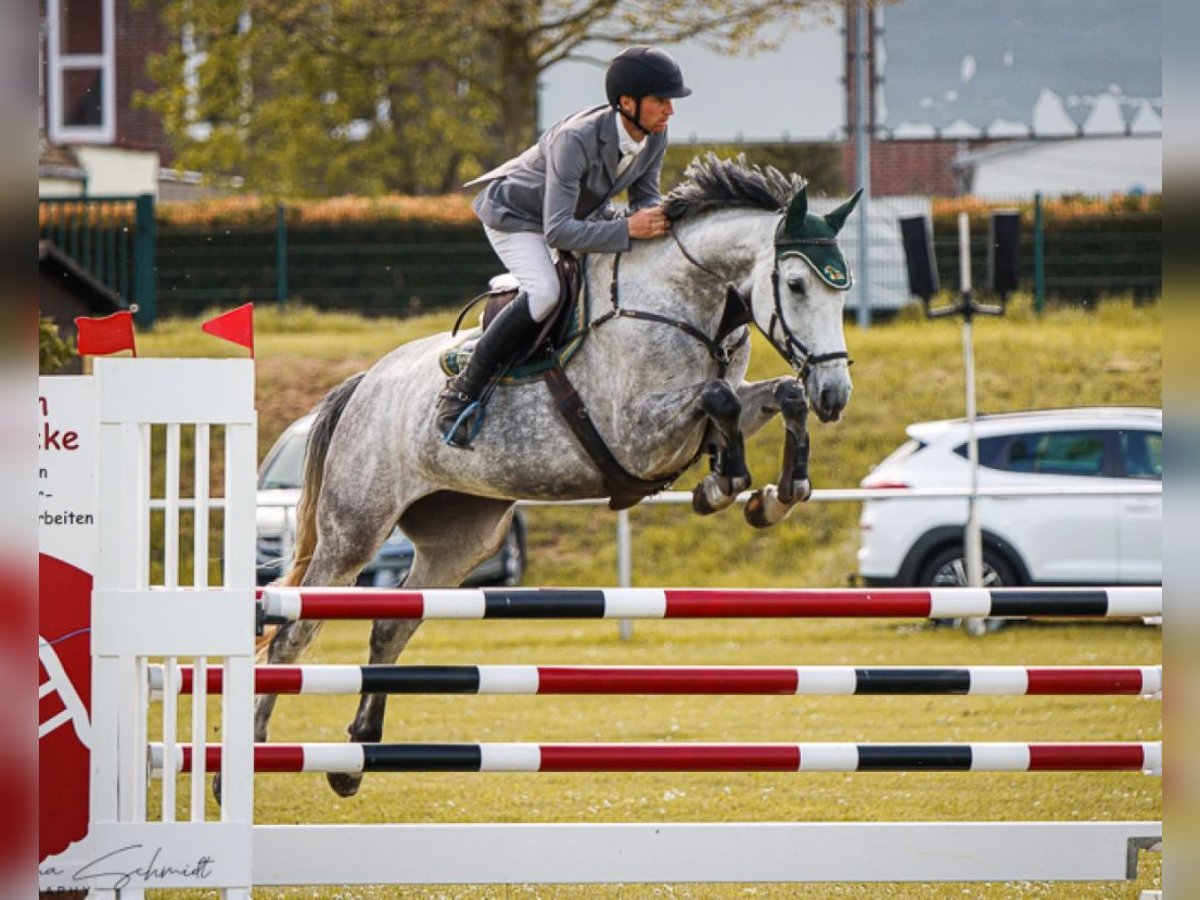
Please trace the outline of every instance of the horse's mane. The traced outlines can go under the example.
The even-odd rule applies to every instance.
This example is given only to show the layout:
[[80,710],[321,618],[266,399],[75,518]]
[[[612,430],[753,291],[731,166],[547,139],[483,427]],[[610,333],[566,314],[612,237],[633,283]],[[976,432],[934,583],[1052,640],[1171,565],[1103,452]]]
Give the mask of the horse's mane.
[[669,192],[663,203],[663,210],[668,219],[675,220],[714,210],[732,207],[748,207],[778,212],[786,208],[805,184],[804,178],[796,174],[786,175],[771,166],[762,167],[748,164],[743,153],[732,159],[723,159],[710,152],[693,159],[684,172],[685,180]]

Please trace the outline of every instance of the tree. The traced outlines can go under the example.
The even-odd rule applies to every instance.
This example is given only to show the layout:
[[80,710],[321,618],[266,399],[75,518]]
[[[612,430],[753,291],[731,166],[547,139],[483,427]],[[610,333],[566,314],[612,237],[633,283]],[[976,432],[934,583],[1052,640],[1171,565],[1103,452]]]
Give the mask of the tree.
[[773,46],[809,12],[832,9],[833,0],[493,0],[243,0],[162,0],[164,21],[185,39],[149,63],[160,89],[142,100],[161,116],[182,167],[214,174],[241,175],[259,191],[296,195],[446,192],[465,178],[524,149],[537,135],[537,79],[553,64],[580,56],[588,42],[674,44],[691,38],[727,53],[750,53]]
[[259,192],[292,196],[445,192],[457,186],[461,162],[488,149],[489,110],[478,94],[468,91],[461,73],[475,54],[477,39],[468,27],[466,0],[169,0],[162,5],[163,21],[182,39],[148,63],[159,89],[140,100],[158,113],[177,153],[177,165],[215,175],[241,176]]
[[531,142],[536,133],[537,83],[541,74],[559,61],[582,58],[581,49],[590,42],[609,42],[615,46],[637,44],[671,45],[694,39],[711,49],[730,54],[752,53],[776,47],[791,29],[803,25],[805,15],[830,14],[837,6],[832,0],[507,0],[487,6],[488,11],[479,24],[490,35],[485,44],[498,48],[495,80],[478,88],[492,98],[500,112],[503,156],[516,154]]
[[52,319],[39,315],[39,374],[53,374],[63,367],[75,354],[72,343],[62,338],[58,327]]

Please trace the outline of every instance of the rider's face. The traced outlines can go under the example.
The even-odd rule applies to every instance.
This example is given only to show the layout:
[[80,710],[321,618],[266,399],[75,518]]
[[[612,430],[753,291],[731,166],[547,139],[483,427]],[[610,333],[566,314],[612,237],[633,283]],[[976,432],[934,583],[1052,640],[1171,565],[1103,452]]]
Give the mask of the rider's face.
[[[672,100],[668,98],[652,96],[648,95],[642,98],[639,120],[647,133],[654,134],[661,133],[666,130],[668,121],[674,112]],[[637,102],[633,97],[623,96],[621,100],[623,108],[628,115],[633,116],[637,107]]]

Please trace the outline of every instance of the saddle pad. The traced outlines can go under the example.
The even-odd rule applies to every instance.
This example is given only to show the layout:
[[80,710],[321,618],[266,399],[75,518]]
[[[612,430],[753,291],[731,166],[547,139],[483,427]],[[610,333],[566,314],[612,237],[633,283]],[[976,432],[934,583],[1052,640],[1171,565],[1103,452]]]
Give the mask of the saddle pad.
[[[554,366],[564,366],[582,345],[587,333],[587,325],[590,319],[590,301],[585,277],[580,292],[568,313],[571,339],[548,356],[535,359],[516,367],[501,379],[500,385],[524,384],[540,379],[543,373]],[[455,376],[465,368],[473,350],[473,345],[483,332],[477,327],[463,332],[440,354],[439,363],[446,376]]]

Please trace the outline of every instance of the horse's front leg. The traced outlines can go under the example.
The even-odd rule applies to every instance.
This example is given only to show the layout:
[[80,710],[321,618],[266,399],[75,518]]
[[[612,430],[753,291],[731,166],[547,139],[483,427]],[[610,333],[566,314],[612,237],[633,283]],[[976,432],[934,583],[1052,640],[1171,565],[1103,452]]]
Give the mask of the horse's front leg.
[[785,440],[782,469],[777,484],[764,486],[753,494],[745,507],[745,517],[752,526],[763,528],[776,524],[786,518],[793,507],[811,496],[811,483],[809,477],[809,438],[807,428],[807,395],[802,384],[794,378],[784,377],[770,381],[744,385],[740,395],[745,413],[742,426],[744,434],[752,434],[776,414],[781,415],[785,428]]
[[700,394],[699,406],[709,420],[708,439],[711,472],[693,490],[693,510],[702,515],[708,515],[726,508],[733,503],[739,493],[749,487],[752,480],[745,461],[744,439],[741,424],[742,404],[733,388],[725,380],[715,380],[706,384]]
[[632,406],[631,415],[617,419],[611,448],[633,474],[648,478],[685,467],[696,451],[698,438],[706,441],[712,449],[715,471],[694,491],[694,508],[701,512],[714,512],[731,504],[739,492],[749,485],[750,477],[746,468],[740,427],[741,405],[736,392],[726,381],[715,379],[670,390],[643,393]]

